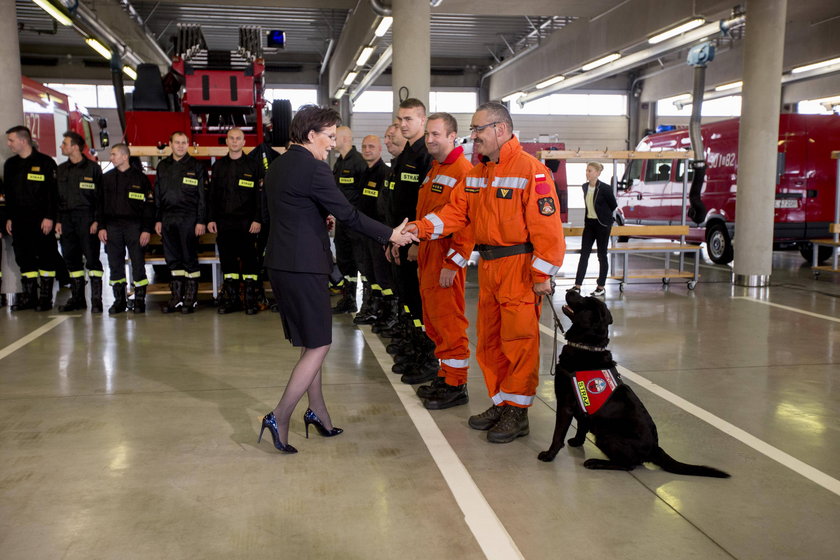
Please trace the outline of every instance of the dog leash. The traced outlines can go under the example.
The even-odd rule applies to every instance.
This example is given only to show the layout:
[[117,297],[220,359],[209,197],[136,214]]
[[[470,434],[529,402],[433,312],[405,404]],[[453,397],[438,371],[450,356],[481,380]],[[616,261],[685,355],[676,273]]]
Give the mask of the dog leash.
[[554,322],[553,351],[553,360],[550,369],[550,375],[555,375],[555,370],[558,358],[558,330],[565,335],[565,330],[557,313],[553,304],[553,297],[555,289],[554,283],[552,278],[552,290],[550,296],[548,299],[549,305],[552,311]]

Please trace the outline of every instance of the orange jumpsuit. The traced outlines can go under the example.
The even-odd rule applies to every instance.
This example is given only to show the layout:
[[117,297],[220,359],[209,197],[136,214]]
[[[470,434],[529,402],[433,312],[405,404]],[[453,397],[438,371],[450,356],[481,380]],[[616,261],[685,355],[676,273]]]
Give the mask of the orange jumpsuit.
[[524,152],[517,139],[513,138],[501,146],[499,162],[482,162],[469,171],[463,183],[458,183],[447,206],[416,221],[421,238],[438,239],[472,224],[477,249],[491,252],[501,247],[519,246],[521,253],[492,259],[482,257],[479,264],[479,299],[477,329],[477,359],[483,371],[489,394],[494,403],[525,407],[532,405],[538,382],[539,354],[539,322],[541,298],[533,292],[533,285],[547,280],[559,270],[565,254],[565,242],[559,212],[560,208],[550,171],[534,157]]
[[[458,386],[466,383],[469,360],[469,350],[467,334],[468,321],[465,315],[465,287],[466,267],[473,248],[472,229],[469,226],[449,236],[420,244],[418,256],[418,271],[424,323],[427,335],[435,344],[435,356],[440,360],[441,368],[438,374],[446,378],[447,385]],[[422,216],[440,209],[448,202],[456,184],[461,182],[472,166],[463,155],[463,148],[457,146],[441,164],[435,159],[418,193],[417,216]],[[443,268],[456,271],[452,286],[447,288],[440,287],[440,273]]]

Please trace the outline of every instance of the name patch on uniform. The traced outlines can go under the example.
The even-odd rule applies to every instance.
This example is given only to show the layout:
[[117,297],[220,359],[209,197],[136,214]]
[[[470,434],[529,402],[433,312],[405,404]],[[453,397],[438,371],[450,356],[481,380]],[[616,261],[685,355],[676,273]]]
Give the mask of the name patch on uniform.
[[401,175],[401,179],[402,181],[411,182],[419,182],[419,174],[417,173],[411,173],[403,172]]
[[513,189],[509,188],[498,188],[496,192],[496,198],[505,199],[512,199]]
[[362,192],[364,196],[378,197],[379,193],[377,190],[368,188],[364,188]]
[[241,178],[237,184],[241,187],[252,188],[254,187],[254,183],[255,182],[242,179]]
[[129,199],[136,200],[145,201],[145,195],[142,193],[133,192],[129,192],[128,195]]
[[339,183],[342,184],[353,184],[355,180],[351,177],[340,177],[339,179]]
[[183,177],[183,184],[194,186],[198,186],[198,180],[196,179],[191,178],[187,177]]
[[40,167],[38,166],[34,166],[29,169],[33,172],[37,172],[40,171]]
[[374,181],[369,181],[367,185],[369,187],[376,187],[376,182]]
[[478,193],[481,191],[481,187],[465,187],[465,192],[468,193],[473,194]]
[[435,193],[442,193],[444,188],[443,185],[437,184],[438,183],[433,183],[430,190]]
[[82,189],[86,189],[91,190],[95,189],[95,184],[91,182],[80,182],[79,184],[79,188]]
[[27,176],[27,180],[34,181],[44,181],[45,179],[44,175],[42,174],[28,173]]
[[549,197],[541,198],[537,201],[539,210],[542,215],[548,216],[553,215],[556,211],[555,203],[553,198]]
[[395,186],[395,182],[393,181],[392,180],[389,184],[389,190],[394,190]]

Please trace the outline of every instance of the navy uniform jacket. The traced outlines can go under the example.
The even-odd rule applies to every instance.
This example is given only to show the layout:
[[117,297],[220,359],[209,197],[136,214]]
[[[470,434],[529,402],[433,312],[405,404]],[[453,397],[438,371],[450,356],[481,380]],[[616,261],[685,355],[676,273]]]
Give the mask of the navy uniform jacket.
[[6,192],[6,203],[7,219],[12,219],[14,228],[14,220],[19,219],[41,220],[46,218],[55,221],[57,217],[57,191],[56,174],[57,166],[54,160],[49,156],[41,153],[33,148],[32,153],[25,159],[17,155],[10,158],[4,163],[4,176]]
[[419,189],[425,177],[431,166],[432,159],[427,150],[424,138],[422,137],[413,144],[406,143],[402,152],[393,163],[393,176],[389,201],[388,223],[393,226],[397,225],[406,217],[410,221],[415,220]]
[[[599,222],[603,225],[608,227],[612,225],[614,221],[613,213],[617,207],[617,202],[613,193],[610,185],[599,180],[596,184],[593,199],[594,207]],[[589,188],[589,183],[587,182],[582,185],[585,200],[586,195]]]
[[152,188],[148,179],[143,172],[132,165],[125,172],[115,168],[104,174],[102,181],[102,191],[98,203],[97,218],[99,231],[107,228],[108,224],[117,221],[128,221],[140,224],[143,232],[153,232],[156,211]]
[[208,222],[216,222],[241,224],[247,228],[253,222],[261,222],[262,218],[261,205],[261,195],[264,170],[261,162],[247,157],[243,155],[234,161],[227,155],[216,160],[211,169],[209,196],[209,211]]
[[333,173],[339,188],[353,206],[358,208],[362,200],[362,194],[361,177],[367,168],[367,164],[353,145],[344,158],[339,156],[333,168]]
[[365,215],[374,219],[384,219],[384,215],[380,214],[379,209],[379,198],[381,194],[387,187],[391,170],[380,158],[374,165],[366,169],[361,177],[361,190],[362,194],[361,201],[359,208]]
[[304,147],[292,144],[287,152],[276,159],[270,166],[264,184],[264,223],[270,223],[270,233],[264,263],[265,267],[285,271],[328,275],[332,268],[332,257],[326,223],[326,217],[331,214],[349,228],[372,238],[384,245],[388,243],[392,229],[363,215],[349,203],[337,186],[328,164],[318,160]]
[[206,224],[206,195],[205,191],[206,181],[206,169],[201,161],[194,158],[187,153],[184,157],[177,161],[171,155],[161,161],[157,167],[154,198],[157,206],[157,221],[171,220],[178,221],[194,218],[197,224]]
[[102,172],[99,164],[83,156],[81,161],[75,164],[68,160],[58,166],[57,171],[58,194],[59,200],[58,212],[59,222],[69,219],[71,213],[78,212],[83,212],[93,217],[101,190]]

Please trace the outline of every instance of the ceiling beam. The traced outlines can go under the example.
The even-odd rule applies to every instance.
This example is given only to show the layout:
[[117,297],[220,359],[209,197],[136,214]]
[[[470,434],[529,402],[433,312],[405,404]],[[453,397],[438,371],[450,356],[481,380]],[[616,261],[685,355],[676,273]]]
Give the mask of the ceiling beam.
[[[87,28],[101,41],[111,43],[111,48],[116,47],[122,56],[127,47],[141,62],[153,63],[165,68],[169,66],[170,60],[151,35],[123,9],[118,0],[81,0],[77,16],[81,21],[82,26]],[[138,61],[132,61],[135,65]]]
[[347,73],[355,68],[355,62],[362,48],[370,44],[374,36],[373,32],[381,18],[371,8],[368,0],[360,0],[346,21],[334,50],[332,58],[329,63],[328,94],[332,97],[343,85],[343,80]]

